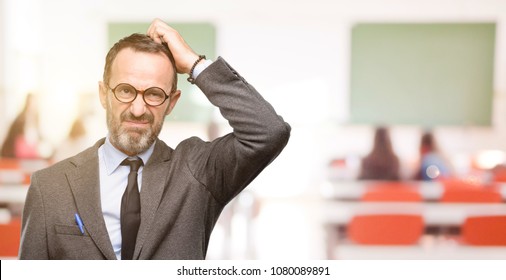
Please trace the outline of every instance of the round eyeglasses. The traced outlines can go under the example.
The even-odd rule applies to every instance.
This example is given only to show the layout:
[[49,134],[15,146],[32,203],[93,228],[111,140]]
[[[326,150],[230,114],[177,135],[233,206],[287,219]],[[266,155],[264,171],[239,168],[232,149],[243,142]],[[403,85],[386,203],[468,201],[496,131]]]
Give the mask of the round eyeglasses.
[[118,101],[124,103],[130,103],[134,101],[140,92],[144,101],[147,105],[154,106],[159,106],[163,104],[169,97],[164,90],[158,87],[151,87],[147,89],[143,90],[138,90],[133,86],[127,83],[119,83],[116,87],[112,88],[108,85],[107,85],[111,90]]

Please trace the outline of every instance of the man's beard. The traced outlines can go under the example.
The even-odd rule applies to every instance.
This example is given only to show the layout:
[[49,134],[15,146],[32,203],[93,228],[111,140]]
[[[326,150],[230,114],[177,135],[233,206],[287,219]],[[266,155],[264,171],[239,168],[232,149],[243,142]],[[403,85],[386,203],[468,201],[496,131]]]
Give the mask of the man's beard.
[[[155,124],[153,115],[147,112],[140,117],[136,117],[129,112],[129,110],[125,110],[120,116],[120,121],[114,118],[110,104],[109,104],[107,112],[107,123],[109,131],[110,142],[117,148],[128,155],[136,155],[145,151],[155,142],[161,130],[163,124],[163,120],[159,123]],[[138,121],[147,122],[151,125],[146,129],[136,128],[127,128],[121,127],[121,123],[125,121]]]

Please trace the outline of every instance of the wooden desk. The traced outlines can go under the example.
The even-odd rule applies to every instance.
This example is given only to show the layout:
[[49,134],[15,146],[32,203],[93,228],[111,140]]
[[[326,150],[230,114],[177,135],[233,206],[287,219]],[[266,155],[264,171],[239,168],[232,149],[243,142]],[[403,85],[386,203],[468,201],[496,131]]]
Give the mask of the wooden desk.
[[[370,186],[382,182],[378,181],[358,180],[353,180],[349,181],[330,181],[326,182],[321,186],[320,191],[321,195],[326,199],[331,199],[355,201],[360,200],[366,191],[371,188]],[[428,201],[438,201],[442,196],[444,191],[444,187],[440,182],[428,181],[430,182],[419,181],[405,182],[410,184],[417,190],[418,190],[423,200]],[[506,183],[498,183],[497,185],[504,201],[506,201]]]
[[325,201],[323,208],[323,222],[326,224],[345,225],[351,220],[354,215],[363,214],[418,214],[423,217],[426,225],[439,226],[460,226],[468,216],[497,215],[506,215],[506,204],[500,203],[491,204],[477,203],[401,203],[369,202]]
[[12,217],[11,216],[10,211],[6,209],[0,208],[0,224],[6,224],[10,222]]
[[7,185],[2,184],[1,186],[0,184],[0,203],[24,203],[25,201],[29,185],[15,185],[5,184]]
[[427,240],[427,242],[422,241],[419,245],[411,246],[364,246],[348,244],[340,244],[335,250],[334,256],[339,259],[348,260],[358,260],[362,259],[373,260],[383,260],[387,259],[394,260],[481,260],[502,260],[506,259],[506,248],[501,246],[464,246],[449,242],[435,242]]

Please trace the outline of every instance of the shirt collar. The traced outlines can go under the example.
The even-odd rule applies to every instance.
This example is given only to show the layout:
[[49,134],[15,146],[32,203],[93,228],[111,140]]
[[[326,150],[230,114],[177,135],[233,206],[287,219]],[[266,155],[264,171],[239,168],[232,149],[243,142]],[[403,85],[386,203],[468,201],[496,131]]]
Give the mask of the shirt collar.
[[[116,170],[123,160],[124,160],[130,156],[125,154],[112,145],[108,135],[103,146],[104,158],[105,165],[106,169],[108,175],[110,175]],[[153,152],[156,140],[147,150],[137,155],[137,156],[141,158],[144,164],[145,165],[151,156]]]

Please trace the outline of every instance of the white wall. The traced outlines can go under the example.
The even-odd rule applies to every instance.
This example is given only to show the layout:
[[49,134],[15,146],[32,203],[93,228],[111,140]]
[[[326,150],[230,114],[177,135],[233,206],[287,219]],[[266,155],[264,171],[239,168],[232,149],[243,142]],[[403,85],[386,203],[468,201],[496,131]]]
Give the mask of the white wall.
[[[3,49],[5,88],[9,94],[6,100],[5,119],[12,119],[19,109],[27,91],[33,90],[42,96],[42,124],[47,138],[56,143],[65,137],[66,130],[76,113],[75,103],[81,93],[96,93],[97,83],[101,78],[107,42],[106,26],[108,21],[151,21],[155,16],[170,21],[211,21],[217,26],[218,54],[223,56],[264,95],[293,127],[293,135],[288,147],[273,169],[283,183],[294,174],[305,174],[303,179],[287,180],[305,190],[323,176],[325,164],[330,157],[366,153],[370,145],[372,133],[369,127],[347,126],[348,98],[350,27],[357,21],[497,21],[497,32],[494,124],[493,128],[439,128],[435,131],[441,139],[441,146],[450,153],[471,153],[479,149],[506,149],[506,9],[506,0],[352,0],[272,1],[268,0],[246,1],[220,0],[213,1],[119,0],[100,1],[96,0],[51,0],[47,1],[27,0],[4,0],[3,15],[5,26]],[[408,160],[416,156],[419,127],[394,127],[392,131],[396,149],[403,159]],[[102,125],[95,133],[102,136],[105,132]]]

